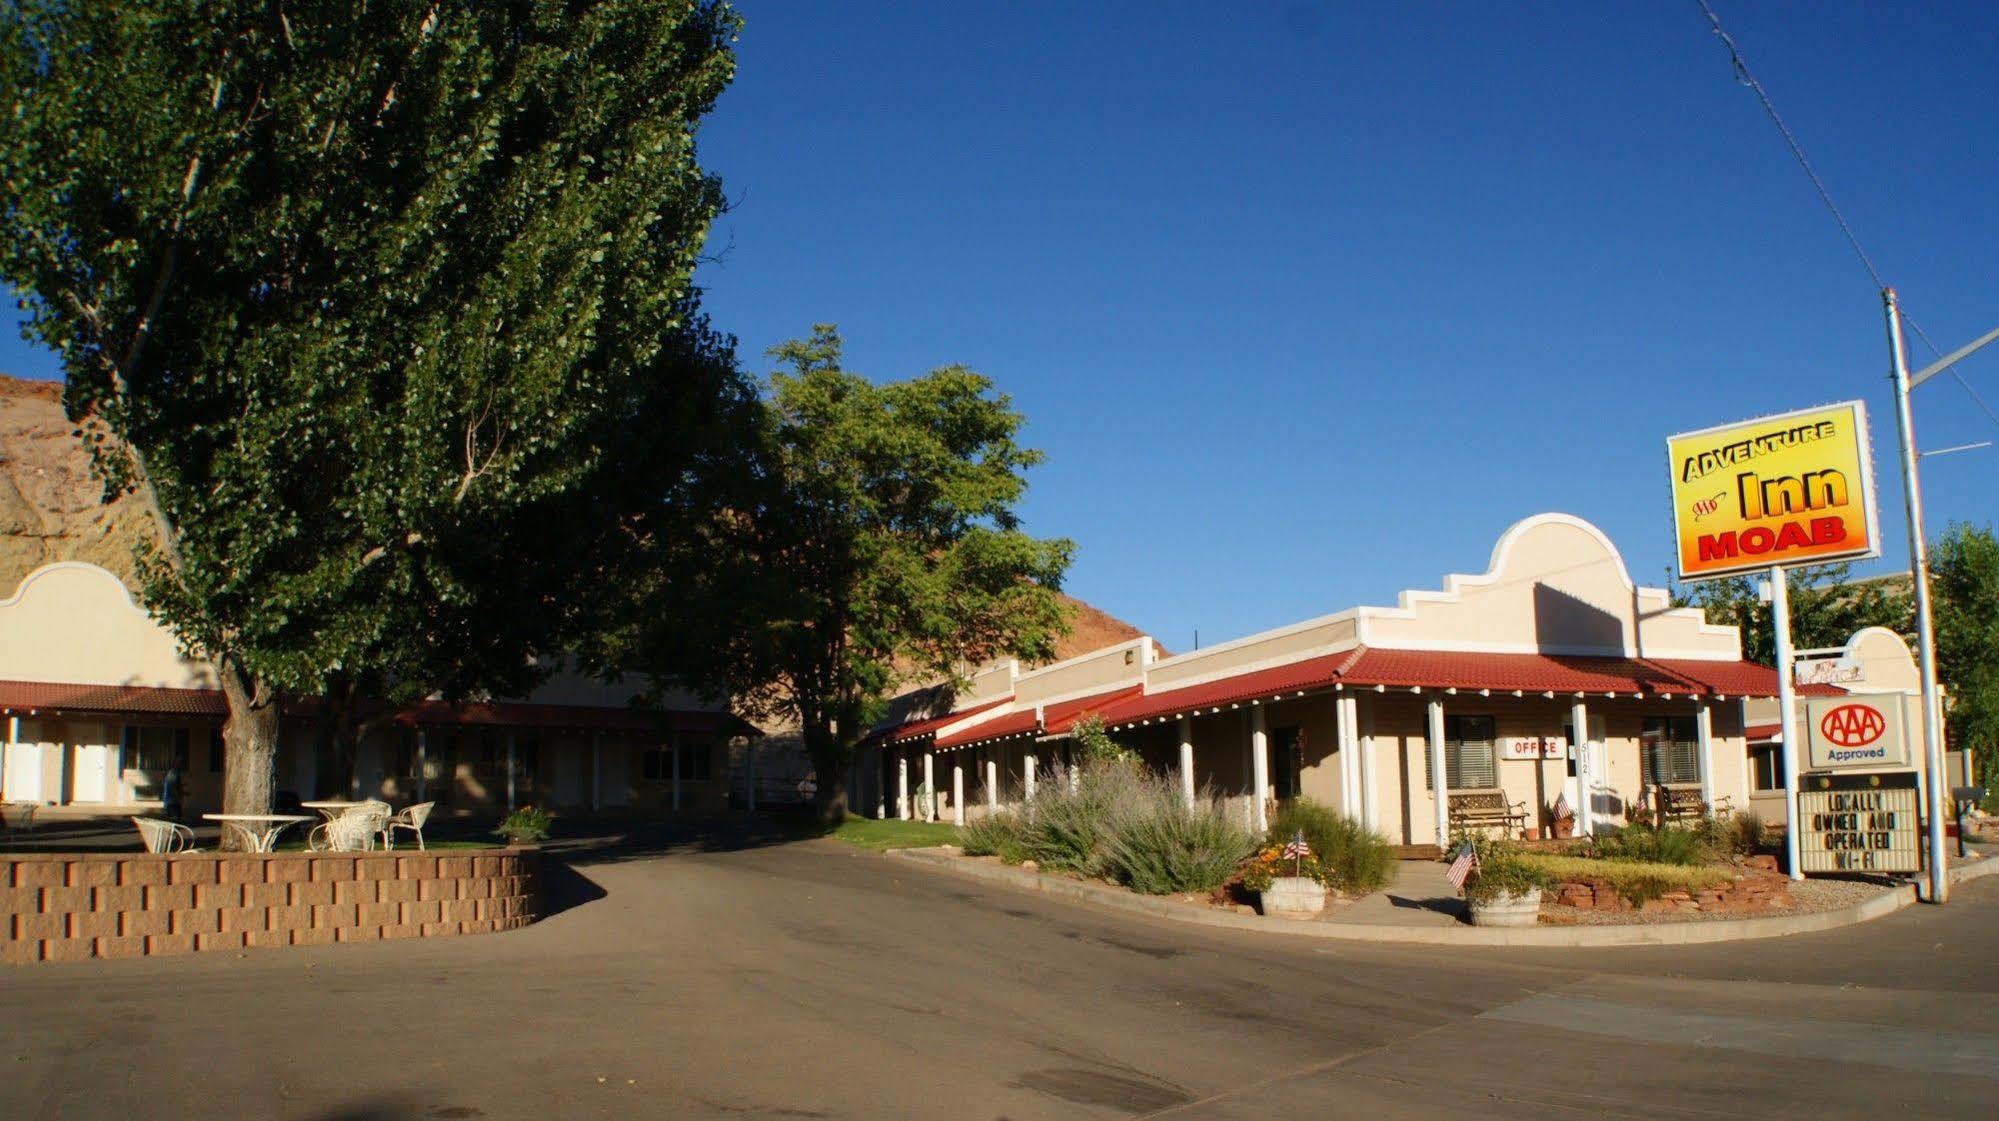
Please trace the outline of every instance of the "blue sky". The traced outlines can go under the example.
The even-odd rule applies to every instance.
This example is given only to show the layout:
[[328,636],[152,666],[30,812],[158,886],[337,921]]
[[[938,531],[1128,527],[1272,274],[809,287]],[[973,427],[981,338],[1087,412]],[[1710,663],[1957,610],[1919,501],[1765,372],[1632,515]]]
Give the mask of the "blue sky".
[[[1030,530],[1079,542],[1068,590],[1152,632],[1175,650],[1362,603],[1482,567],[1503,527],[1542,509],[1574,512],[1606,528],[1641,581],[1660,583],[1672,553],[1663,439],[1673,432],[1857,395],[1871,406],[1887,556],[1869,571],[1907,564],[1879,295],[1693,4],[744,4],[739,77],[703,130],[703,158],[735,199],[700,278],[717,324],[739,335],[746,366],[765,372],[763,349],[825,320],[841,325],[852,369],[889,379],[960,361],[993,377],[1029,417],[1028,442],[1047,451],[1025,507]],[[1746,3],[1714,0],[1719,13],[1913,318],[1947,351],[1999,324],[1998,6]],[[1929,460],[1924,481],[1933,531],[1952,518],[1989,522],[1999,449]],[[1918,444],[1939,447],[1999,436],[1963,389],[1942,377],[1917,393]],[[1979,393],[1999,405],[1999,346],[1960,367]],[[0,368],[42,373],[46,360],[0,343]]]

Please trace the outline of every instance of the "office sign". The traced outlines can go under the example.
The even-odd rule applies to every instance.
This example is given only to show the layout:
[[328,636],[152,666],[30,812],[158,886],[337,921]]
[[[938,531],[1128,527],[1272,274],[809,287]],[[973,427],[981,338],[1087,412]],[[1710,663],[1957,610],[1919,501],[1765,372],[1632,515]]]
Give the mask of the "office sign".
[[1811,774],[1802,777],[1798,798],[1801,868],[1803,872],[1920,872],[1922,867],[1917,776],[1912,772],[1873,774]]
[[1567,748],[1565,736],[1510,736],[1499,738],[1500,758],[1511,760],[1555,760],[1567,758]]
[[1874,557],[1880,550],[1870,448],[1864,403],[1851,401],[1672,436],[1667,440],[1680,579],[1693,580],[1735,575],[1771,567]]
[[1853,694],[1836,697],[1814,697],[1806,700],[1804,716],[1808,770],[1877,769],[1910,765],[1903,698],[1900,694],[1861,695]]

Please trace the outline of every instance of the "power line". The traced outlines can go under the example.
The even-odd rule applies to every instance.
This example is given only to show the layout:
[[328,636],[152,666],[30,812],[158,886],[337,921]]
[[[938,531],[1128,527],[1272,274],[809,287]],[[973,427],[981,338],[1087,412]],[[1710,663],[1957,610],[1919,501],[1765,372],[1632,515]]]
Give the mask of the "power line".
[[[1851,248],[1869,274],[1877,290],[1884,290],[1889,287],[1859,241],[1852,227],[1834,201],[1823,181],[1809,161],[1802,147],[1777,110],[1768,93],[1751,72],[1737,45],[1723,27],[1707,0],[1696,0],[1714,34],[1726,47],[1737,82],[1754,92],[1766,113],[1778,130],[1798,163],[1805,172]],[[1999,427],[1999,415],[1956,370],[1952,368],[1951,375],[1992,422]],[[1915,320],[1903,309],[1902,318],[1933,355],[1941,356],[1941,350]]]

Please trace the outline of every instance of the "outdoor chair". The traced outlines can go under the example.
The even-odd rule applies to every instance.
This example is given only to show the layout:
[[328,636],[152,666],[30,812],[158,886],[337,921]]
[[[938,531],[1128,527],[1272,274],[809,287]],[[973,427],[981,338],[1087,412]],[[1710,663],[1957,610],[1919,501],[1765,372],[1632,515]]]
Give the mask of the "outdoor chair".
[[185,825],[161,819],[136,817],[131,818],[137,828],[148,853],[159,855],[196,851],[193,846],[194,836],[192,829]]
[[371,800],[351,807],[332,819],[317,826],[308,835],[307,848],[313,851],[364,851],[372,849],[378,837],[387,848],[387,825],[392,809],[387,803]]
[[384,832],[385,847],[392,848],[393,835],[396,830],[405,830],[415,834],[420,851],[424,850],[423,828],[436,803],[433,800],[409,806],[388,819]]
[[23,832],[33,832],[34,820],[38,805],[34,803],[8,803],[0,807],[0,826],[4,826],[5,833],[11,837]]

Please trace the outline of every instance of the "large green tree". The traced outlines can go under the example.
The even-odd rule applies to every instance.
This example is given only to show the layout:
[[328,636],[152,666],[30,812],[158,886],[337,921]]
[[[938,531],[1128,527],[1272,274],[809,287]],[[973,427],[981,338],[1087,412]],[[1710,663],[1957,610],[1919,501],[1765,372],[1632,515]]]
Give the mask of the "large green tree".
[[1947,722],[1958,744],[1971,748],[1987,785],[1999,784],[1999,544],[1991,528],[1954,523],[1933,543],[1931,555],[1933,608],[1938,675],[1947,691]]
[[[1853,633],[1867,626],[1882,626],[1906,634],[1911,626],[1909,599],[1904,588],[1886,580],[1851,581],[1851,564],[1830,564],[1786,569],[1793,648],[1806,649],[1843,646]],[[1760,601],[1755,577],[1737,576],[1674,587],[1674,605],[1700,607],[1709,622],[1738,627],[1745,659],[1765,665],[1776,664],[1774,618],[1771,606]]]
[[721,193],[695,159],[695,127],[733,74],[734,13],[713,0],[238,2],[232,0],[18,1],[0,9],[0,274],[25,295],[34,334],[62,358],[66,401],[110,486],[135,490],[161,532],[140,566],[146,604],[213,666],[229,704],[225,808],[253,813],[269,805],[281,693],[317,694],[351,680],[406,693],[519,684],[546,665],[587,610],[571,598],[606,580],[632,529],[672,500],[682,431],[735,376],[695,312],[689,277]]
[[817,776],[817,810],[824,821],[846,813],[846,781],[857,747],[893,692],[911,682],[960,682],[969,669],[1000,655],[1046,660],[1069,620],[1056,593],[1074,547],[1068,540],[1034,538],[1022,530],[1017,512],[1027,470],[1043,457],[1016,442],[1023,418],[986,378],[959,365],[905,381],[879,384],[843,368],[841,336],[822,323],[809,336],[771,349],[782,368],[769,377],[760,435],[725,481],[724,512],[703,533],[661,543],[667,555],[633,638],[642,655],[634,660],[658,673],[730,693],[748,713],[796,722]]

